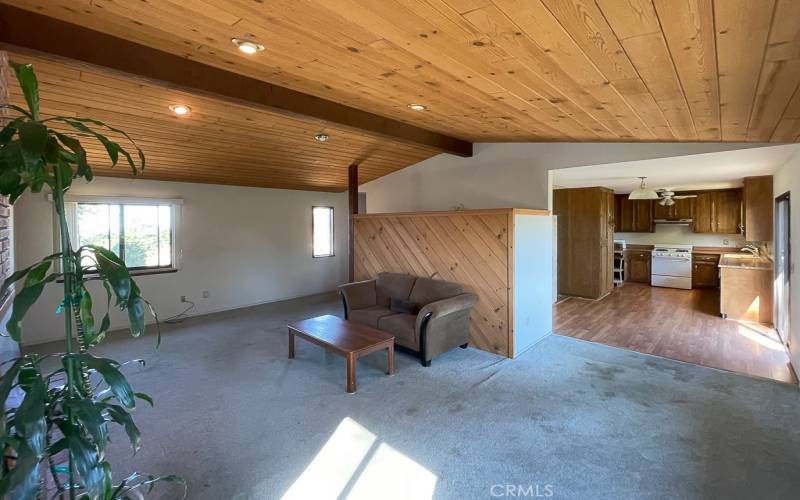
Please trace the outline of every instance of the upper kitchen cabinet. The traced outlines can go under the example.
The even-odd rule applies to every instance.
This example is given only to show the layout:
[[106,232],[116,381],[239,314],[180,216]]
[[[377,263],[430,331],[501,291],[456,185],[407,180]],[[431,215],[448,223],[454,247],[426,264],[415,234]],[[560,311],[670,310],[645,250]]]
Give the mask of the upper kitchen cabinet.
[[[688,198],[684,199],[674,199],[674,204],[670,206],[664,205],[657,201],[653,202],[653,214],[655,220],[668,220],[672,221],[684,219],[692,219],[694,211],[695,202],[694,198]],[[677,193],[679,196],[688,193]]]
[[649,200],[629,200],[627,195],[615,195],[615,210],[616,232],[653,232],[654,228],[654,211],[653,202]]
[[741,232],[742,193],[740,189],[700,192],[694,202],[694,232],[702,233],[737,234]]
[[753,242],[771,241],[773,237],[773,176],[767,176],[749,177],[744,179],[743,197],[744,209],[744,235],[746,240]]

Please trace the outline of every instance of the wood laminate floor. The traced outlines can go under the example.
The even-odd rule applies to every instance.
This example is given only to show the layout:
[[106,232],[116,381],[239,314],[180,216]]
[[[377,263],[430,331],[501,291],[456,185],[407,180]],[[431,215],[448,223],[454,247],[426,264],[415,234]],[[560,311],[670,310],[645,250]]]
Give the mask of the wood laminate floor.
[[765,326],[722,319],[719,314],[719,292],[715,290],[683,290],[652,287],[642,284],[626,283],[608,296],[598,301],[576,298],[562,298],[554,308],[554,329],[555,333],[682,361],[790,383],[797,383],[786,350],[773,329]]

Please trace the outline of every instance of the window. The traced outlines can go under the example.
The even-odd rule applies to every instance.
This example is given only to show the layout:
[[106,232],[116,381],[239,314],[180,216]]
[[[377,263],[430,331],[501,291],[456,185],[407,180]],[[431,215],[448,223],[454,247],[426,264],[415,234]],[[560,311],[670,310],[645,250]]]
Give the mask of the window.
[[[77,248],[86,245],[97,245],[108,249],[120,256],[130,270],[141,273],[145,272],[177,270],[176,232],[179,200],[121,199],[92,199],[92,197],[79,197],[73,200],[68,199],[66,208],[73,246]],[[93,264],[89,259],[84,265]]]
[[312,207],[312,257],[329,257],[334,256],[333,225],[333,207]]

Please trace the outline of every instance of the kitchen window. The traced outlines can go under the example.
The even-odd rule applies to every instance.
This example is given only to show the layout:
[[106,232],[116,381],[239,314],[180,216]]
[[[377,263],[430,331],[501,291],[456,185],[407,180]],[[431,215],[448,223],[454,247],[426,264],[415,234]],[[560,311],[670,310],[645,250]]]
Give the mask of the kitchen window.
[[312,257],[316,258],[321,257],[330,257],[334,256],[334,228],[333,207],[318,207],[312,207]]
[[[134,274],[143,274],[178,270],[178,227],[180,211],[180,200],[161,200],[142,198],[122,198],[69,197],[65,206],[72,244],[75,249],[85,245],[96,245],[110,250],[119,256]],[[87,256],[84,265],[90,266],[94,263]]]

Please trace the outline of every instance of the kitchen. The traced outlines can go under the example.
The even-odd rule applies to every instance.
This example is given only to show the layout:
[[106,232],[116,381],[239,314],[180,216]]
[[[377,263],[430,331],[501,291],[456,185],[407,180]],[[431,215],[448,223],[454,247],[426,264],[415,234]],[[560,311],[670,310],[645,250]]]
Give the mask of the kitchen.
[[[775,198],[772,175],[756,175],[680,188],[651,183],[653,178],[610,179],[606,184],[615,187],[566,187],[553,190],[553,210],[558,219],[558,301],[554,309],[556,333],[717,368],[794,383],[798,380],[789,362],[784,340],[773,326],[773,290],[774,274],[773,210]],[[633,184],[629,189],[620,189],[623,183]]]

